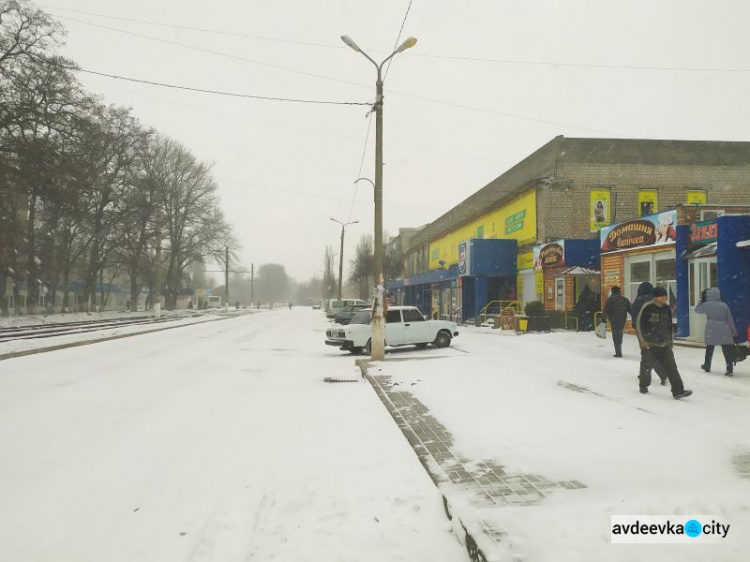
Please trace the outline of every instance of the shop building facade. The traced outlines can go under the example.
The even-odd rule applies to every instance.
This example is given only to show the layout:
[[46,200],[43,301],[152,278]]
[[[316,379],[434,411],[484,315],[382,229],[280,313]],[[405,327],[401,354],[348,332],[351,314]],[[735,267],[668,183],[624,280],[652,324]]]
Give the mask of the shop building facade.
[[750,254],[741,243],[750,238],[750,204],[743,206],[692,206],[680,205],[675,209],[623,222],[602,229],[600,234],[603,299],[607,296],[613,286],[622,286],[624,295],[633,300],[641,283],[645,281],[667,289],[677,336],[699,341],[703,340],[706,316],[695,313],[695,307],[700,301],[702,291],[711,287],[719,287],[724,300],[729,306],[739,333],[746,333],[750,315]]
[[[750,205],[750,143],[727,142],[565,138],[560,135],[412,236],[408,247],[404,246],[404,278],[389,282],[389,291],[402,291],[405,303],[417,305],[427,315],[465,320],[474,316],[490,301],[543,301],[547,309],[570,310],[578,304],[584,287],[595,294],[605,294],[602,284],[623,284],[625,280],[599,274],[600,230],[619,222],[659,214],[661,209],[673,209],[680,205]],[[492,246],[489,255],[478,245],[483,262],[475,269],[462,270],[467,248],[470,254],[477,240],[504,240],[516,244],[515,261],[507,246]],[[558,244],[566,248],[564,265],[544,267],[534,258],[550,244]],[[661,256],[640,257],[663,279],[677,286],[676,268],[671,273]]]

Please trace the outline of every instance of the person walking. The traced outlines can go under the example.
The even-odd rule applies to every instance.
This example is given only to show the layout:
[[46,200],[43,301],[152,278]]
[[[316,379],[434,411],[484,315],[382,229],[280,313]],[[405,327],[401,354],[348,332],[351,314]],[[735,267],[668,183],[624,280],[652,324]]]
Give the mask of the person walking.
[[[638,332],[637,320],[638,315],[645,304],[653,299],[653,293],[654,287],[650,282],[646,281],[639,284],[637,295],[631,306],[630,312],[632,321],[632,326],[637,336]],[[653,366],[649,361],[650,355],[642,353],[639,370],[639,379],[651,380],[651,373]],[[657,369],[657,373],[663,386],[667,385],[667,378],[665,374]]]
[[631,304],[628,298],[621,295],[619,286],[612,287],[610,296],[605,304],[602,314],[602,322],[606,323],[609,319],[611,326],[612,335],[615,351],[614,357],[622,358],[622,345],[624,328],[628,314],[631,310]]
[[705,314],[707,318],[704,336],[706,347],[704,364],[700,366],[706,373],[710,373],[713,353],[716,345],[721,345],[726,364],[725,376],[733,376],[734,350],[734,345],[739,339],[730,309],[726,303],[722,302],[719,287],[712,287],[702,292],[701,302],[696,305],[695,312],[699,314]]
[[[685,389],[676,364],[672,347],[673,342],[672,315],[670,307],[667,303],[667,290],[662,287],[656,287],[653,291],[653,299],[642,307],[637,317],[636,323],[643,364],[643,359],[657,371],[663,373],[670,381],[672,394],[675,399],[680,399],[692,395],[692,390]],[[651,381],[651,374],[650,369],[645,371],[642,369],[639,375],[639,385],[641,394],[647,394]]]

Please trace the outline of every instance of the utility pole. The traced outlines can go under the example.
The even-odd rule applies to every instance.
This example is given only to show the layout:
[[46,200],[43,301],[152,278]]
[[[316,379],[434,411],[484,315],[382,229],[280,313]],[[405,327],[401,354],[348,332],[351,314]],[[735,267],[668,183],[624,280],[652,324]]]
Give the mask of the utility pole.
[[375,218],[374,237],[374,268],[376,288],[376,305],[372,319],[371,359],[380,361],[384,359],[385,336],[383,312],[384,285],[383,272],[383,241],[382,237],[383,215],[383,93],[383,85],[382,68],[385,63],[398,53],[414,46],[417,41],[414,37],[409,37],[392,53],[379,64],[363,51],[359,47],[349,36],[340,37],[345,44],[368,59],[377,69],[376,96],[374,108],[376,119],[375,174],[374,191]]
[[251,307],[254,301],[254,264],[251,264],[251,300]]
[[154,298],[154,317],[158,319],[161,317],[161,298],[160,294],[161,278],[161,239],[160,226],[157,220],[156,237],[156,255],[155,266],[156,268]]
[[338,306],[341,307],[342,295],[343,265],[343,258],[345,227],[349,225],[358,223],[358,221],[354,221],[343,223],[331,217],[330,220],[337,223],[341,225],[341,241],[339,257],[339,270],[338,293]]
[[228,310],[229,306],[229,249],[226,245],[225,254],[225,310]]

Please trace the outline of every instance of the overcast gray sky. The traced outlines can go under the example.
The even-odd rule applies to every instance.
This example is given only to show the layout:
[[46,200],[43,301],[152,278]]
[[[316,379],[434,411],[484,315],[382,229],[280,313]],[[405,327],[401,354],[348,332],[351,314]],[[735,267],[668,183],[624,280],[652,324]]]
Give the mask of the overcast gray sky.
[[[384,231],[395,235],[398,229],[430,222],[556,136],[729,140],[750,140],[750,3],[745,0],[557,0],[535,1],[447,0],[233,0],[43,0],[36,4],[58,18],[69,31],[64,52],[86,70],[189,87],[261,96],[343,102],[373,102],[376,72],[370,62],[341,43],[340,35],[348,35],[379,62],[409,35],[418,38],[417,46],[394,57],[385,79],[384,132]],[[326,244],[339,251],[340,227],[328,219],[360,222],[346,229],[345,276],[359,236],[374,232],[372,189],[367,182],[353,183],[360,175],[374,180],[374,120],[363,105],[328,105],[235,98],[163,88],[80,73],[79,80],[110,103],[132,107],[142,122],[185,144],[201,160],[212,162],[224,209],[241,243],[243,264],[280,263],[299,282],[321,273]]]

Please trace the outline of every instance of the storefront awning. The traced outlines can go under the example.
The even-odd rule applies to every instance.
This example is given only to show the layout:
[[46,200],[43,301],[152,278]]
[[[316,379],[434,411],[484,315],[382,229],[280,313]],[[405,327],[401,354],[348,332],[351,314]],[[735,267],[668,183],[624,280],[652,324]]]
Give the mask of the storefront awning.
[[601,271],[582,267],[578,266],[574,266],[562,270],[555,275],[572,275],[579,276],[594,275],[599,276]]
[[737,242],[736,246],[739,248],[750,248],[750,240],[747,240],[743,241]]
[[705,257],[709,257],[715,255],[717,250],[717,243],[713,242],[709,244],[707,244],[691,252],[687,252],[682,255],[683,260],[693,259]]

